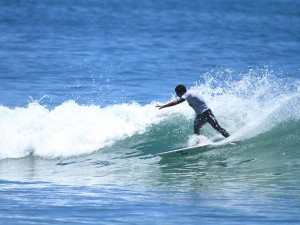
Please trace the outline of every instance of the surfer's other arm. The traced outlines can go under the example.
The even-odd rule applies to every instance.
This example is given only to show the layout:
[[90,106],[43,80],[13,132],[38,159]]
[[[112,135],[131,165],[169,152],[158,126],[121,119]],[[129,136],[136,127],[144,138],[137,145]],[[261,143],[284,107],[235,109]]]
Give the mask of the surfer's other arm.
[[185,99],[181,98],[178,100],[174,100],[168,103],[163,105],[158,105],[157,103],[156,107],[159,107],[157,108],[162,109],[168,107],[174,106],[181,103],[185,101]]

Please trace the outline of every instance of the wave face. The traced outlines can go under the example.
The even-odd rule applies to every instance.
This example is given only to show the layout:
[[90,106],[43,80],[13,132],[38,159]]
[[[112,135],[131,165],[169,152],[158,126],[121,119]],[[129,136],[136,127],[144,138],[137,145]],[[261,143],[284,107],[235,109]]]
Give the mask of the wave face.
[[[50,109],[36,102],[32,102],[26,107],[12,109],[4,106],[0,106],[0,133],[1,137],[0,148],[0,159],[25,157],[30,154],[45,158],[69,157],[99,152],[108,147],[117,148],[120,143],[133,151],[142,151],[141,154],[154,154],[161,151],[188,145],[192,134],[192,124],[194,117],[194,112],[186,103],[173,107],[161,110],[155,109],[155,101],[144,106],[137,103],[111,105],[104,107],[93,105],[81,105],[71,100]],[[300,101],[299,80],[292,78],[277,77],[272,70],[265,68],[260,70],[250,70],[246,73],[238,75],[233,71],[226,69],[218,69],[203,75],[203,82],[196,82],[191,88],[199,92],[206,100],[222,126],[230,132],[231,136],[227,141],[243,141],[240,143],[249,143],[256,144],[267,142],[275,147],[281,142],[288,146],[299,146],[300,110]],[[201,134],[213,141],[219,140],[223,137],[207,125],[202,130]]]

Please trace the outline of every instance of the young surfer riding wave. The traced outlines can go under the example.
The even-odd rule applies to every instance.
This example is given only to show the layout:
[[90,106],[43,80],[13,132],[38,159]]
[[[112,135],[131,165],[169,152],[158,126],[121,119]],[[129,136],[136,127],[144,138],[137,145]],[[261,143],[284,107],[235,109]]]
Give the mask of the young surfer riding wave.
[[226,138],[230,136],[230,135],[225,129],[220,126],[217,120],[211,110],[207,105],[205,101],[200,95],[193,91],[189,90],[187,91],[186,87],[184,85],[180,84],[175,89],[176,94],[179,98],[178,100],[174,100],[166,104],[162,105],[155,105],[160,109],[162,109],[168,107],[174,106],[181,103],[185,101],[187,101],[190,106],[195,110],[196,116],[195,120],[194,121],[194,134],[199,135],[200,135],[200,129],[204,124],[208,122],[213,128],[219,132]]

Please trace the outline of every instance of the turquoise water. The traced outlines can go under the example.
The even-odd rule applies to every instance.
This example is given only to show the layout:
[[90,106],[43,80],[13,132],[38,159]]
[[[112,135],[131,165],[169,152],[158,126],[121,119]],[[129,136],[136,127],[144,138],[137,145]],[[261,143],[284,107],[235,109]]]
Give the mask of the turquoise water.
[[[300,113],[299,64],[300,42],[299,38],[300,6],[297,1],[197,1],[183,2],[174,0],[157,2],[151,1],[37,1],[1,1],[0,6],[0,179],[0,224],[299,224],[300,200]],[[208,125],[203,128],[202,135],[209,141],[221,141],[219,146],[210,148],[206,151],[185,156],[161,158],[155,154],[188,146],[193,138],[193,111],[186,103],[159,111],[154,105],[174,99],[174,88],[180,82],[197,91],[203,96],[223,127],[231,133],[231,137],[225,140]],[[227,145],[235,141],[238,145]]]

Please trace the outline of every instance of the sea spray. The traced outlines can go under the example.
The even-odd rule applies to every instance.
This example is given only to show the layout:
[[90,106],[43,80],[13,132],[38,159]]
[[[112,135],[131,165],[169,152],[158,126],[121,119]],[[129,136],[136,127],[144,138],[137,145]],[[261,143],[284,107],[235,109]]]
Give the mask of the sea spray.
[[[276,75],[272,68],[267,67],[260,69],[249,69],[249,71],[238,73],[232,70],[219,68],[214,70],[209,73],[204,74],[205,83],[197,82],[192,88],[204,97],[216,116],[222,126],[229,130],[238,140],[249,138],[270,129],[276,125],[289,119],[299,119],[300,106],[299,102],[300,94],[300,85],[299,80],[293,78]],[[214,135],[211,130],[209,135]]]

